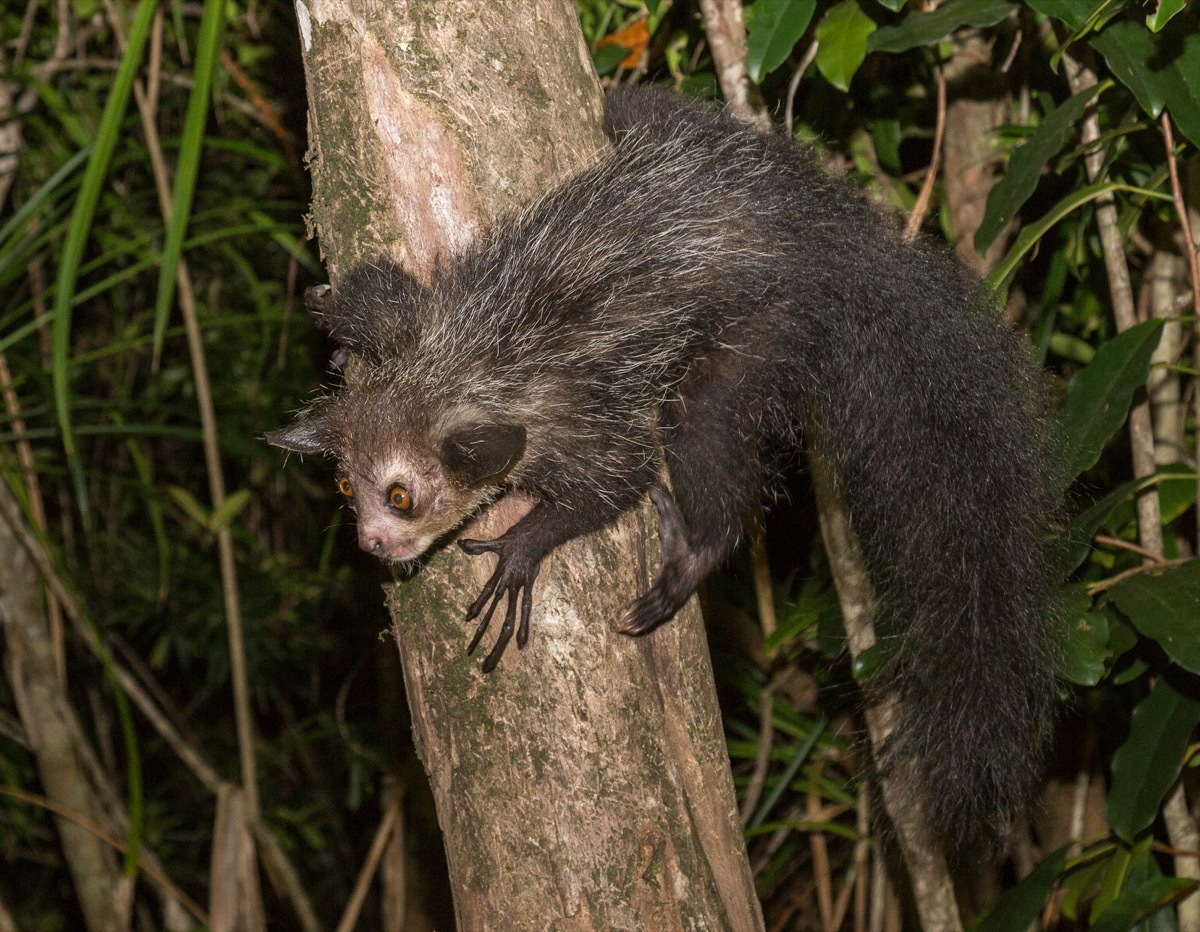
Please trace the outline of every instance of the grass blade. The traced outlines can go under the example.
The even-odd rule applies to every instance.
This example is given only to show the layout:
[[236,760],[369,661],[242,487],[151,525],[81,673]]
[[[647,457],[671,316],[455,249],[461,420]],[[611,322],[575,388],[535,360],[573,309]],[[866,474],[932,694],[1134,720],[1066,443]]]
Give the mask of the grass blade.
[[155,307],[153,370],[158,370],[167,321],[174,296],[176,272],[182,255],[185,236],[189,225],[200,158],[203,150],[212,81],[221,44],[225,2],[221,0],[205,0],[200,26],[193,78],[184,125],[160,270]]
[[70,388],[69,384],[71,305],[82,255],[90,233],[97,203],[120,132],[136,72],[141,63],[156,6],[155,0],[139,0],[125,51],[99,125],[96,141],[87,165],[64,244],[57,277],[52,335],[52,384],[56,413],[81,515],[87,525],[89,512],[86,488],[74,441],[70,410]]

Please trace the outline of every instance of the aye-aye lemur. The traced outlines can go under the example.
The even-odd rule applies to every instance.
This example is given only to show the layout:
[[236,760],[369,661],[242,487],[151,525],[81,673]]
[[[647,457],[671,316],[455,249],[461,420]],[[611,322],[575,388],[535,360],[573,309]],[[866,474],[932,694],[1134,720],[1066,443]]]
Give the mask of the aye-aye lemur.
[[[1055,512],[1057,469],[1038,379],[1020,338],[999,322],[989,296],[942,245],[903,242],[897,223],[788,141],[749,129],[727,115],[660,90],[628,89],[608,95],[606,125],[614,147],[593,166],[504,220],[421,283],[386,259],[348,271],[316,316],[355,360],[344,384],[268,439],[287,450],[335,455],[340,464],[338,486],[356,511],[359,545],[385,561],[414,561],[505,490],[518,489],[537,500],[529,514],[496,540],[459,540],[468,554],[495,553],[499,564],[466,616],[482,616],[472,650],[506,596],[503,628],[483,667],[492,670],[515,631],[519,647],[527,643],[534,580],[546,555],[571,538],[606,527],[649,493],[661,515],[662,563],[654,583],[623,615],[620,632],[642,635],[671,618],[704,577],[729,554],[783,457],[795,456],[804,433],[829,464],[866,552],[888,659],[875,684],[899,695],[904,710],[883,761],[903,762],[913,797],[945,837],[1005,826],[1025,800],[1037,770],[1056,696],[1047,517]],[[670,477],[670,492],[659,485],[660,449]]]

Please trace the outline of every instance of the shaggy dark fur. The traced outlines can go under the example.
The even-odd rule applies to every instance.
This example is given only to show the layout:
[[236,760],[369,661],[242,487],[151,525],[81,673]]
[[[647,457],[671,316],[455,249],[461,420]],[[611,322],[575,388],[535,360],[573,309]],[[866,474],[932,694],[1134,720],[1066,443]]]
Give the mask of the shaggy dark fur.
[[[467,552],[495,551],[500,563],[468,617],[486,611],[476,641],[503,596],[508,595],[503,631],[485,666],[492,668],[514,632],[526,641],[533,580],[545,555],[568,539],[607,526],[650,491],[662,516],[663,564],[652,588],[632,605],[620,628],[637,635],[671,618],[706,574],[731,552],[781,453],[795,456],[803,429],[831,465],[865,549],[879,601],[878,625],[891,656],[875,687],[898,692],[905,710],[883,764],[895,761],[935,827],[950,839],[1003,831],[1030,793],[1056,699],[1047,522],[1056,507],[1055,469],[1036,376],[1018,337],[999,323],[989,298],[941,245],[902,242],[897,223],[786,141],[765,137],[722,114],[660,91],[626,90],[609,95],[607,127],[615,148],[590,169],[495,227],[423,287],[392,263],[378,262],[347,274],[319,318],[356,359],[346,386],[271,438],[289,449],[334,452],[352,477],[401,448],[444,465],[446,424],[454,424],[457,456],[506,437],[467,481],[452,463],[434,484],[484,487],[469,508],[508,487],[532,493],[538,502],[528,516],[496,541],[460,541]],[[656,430],[665,451],[672,491],[657,489]],[[379,496],[394,479],[370,479]],[[443,522],[448,533],[469,514]]]

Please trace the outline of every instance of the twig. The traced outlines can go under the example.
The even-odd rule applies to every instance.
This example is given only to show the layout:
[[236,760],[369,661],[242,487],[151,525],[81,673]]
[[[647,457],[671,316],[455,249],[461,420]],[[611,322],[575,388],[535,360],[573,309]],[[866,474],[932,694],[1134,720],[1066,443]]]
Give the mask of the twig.
[[[1191,300],[1193,308],[1200,309],[1200,269],[1197,258],[1196,247],[1191,227],[1190,213],[1182,192],[1174,143],[1172,126],[1168,112],[1164,110],[1160,119],[1175,208],[1178,215],[1191,286]],[[1193,325],[1193,351],[1196,368],[1200,370],[1200,317]],[[1194,392],[1194,399],[1197,415],[1200,422],[1200,392]],[[1197,431],[1196,442],[1197,462],[1200,462],[1200,431]],[[1200,497],[1197,499],[1197,526],[1200,530]]]
[[1160,564],[1165,562],[1163,556],[1137,544],[1108,536],[1098,534],[1092,539],[1097,543],[1134,552],[1152,562]]
[[947,107],[946,94],[946,82],[942,66],[935,67],[937,93],[936,120],[932,154],[929,167],[921,190],[908,219],[903,235],[904,241],[911,242],[916,238],[929,208],[933,190],[940,168]]
[[855,844],[853,857],[855,866],[854,927],[855,932],[866,932],[870,889],[870,856],[871,852],[870,829],[870,796],[868,780],[862,779],[856,800],[858,840]]
[[810,44],[805,54],[794,71],[789,83],[786,101],[785,114],[785,126],[788,137],[792,138],[793,128],[793,110],[794,98],[800,82],[807,70],[814,60],[819,50],[819,42],[815,38]]
[[402,797],[396,796],[386,810],[372,842],[370,849],[357,878],[354,889],[337,928],[337,932],[352,932],[357,922],[372,879],[377,869],[385,847],[399,818]]
[[747,826],[758,806],[770,761],[770,753],[773,741],[773,710],[774,678],[769,676],[760,693],[759,714],[760,721],[758,746],[753,769],[743,799],[740,812],[740,820],[743,827]]
[[1015,32],[1013,42],[1007,55],[1000,68],[1000,72],[1004,74],[1008,74],[1016,55],[1022,44],[1023,32],[1019,29]]
[[1088,595],[1095,595],[1108,589],[1126,579],[1149,571],[1181,565],[1188,562],[1190,558],[1165,559],[1160,558],[1162,562],[1154,563],[1148,562],[1115,575],[1087,587]]
[[[10,420],[11,430],[16,437],[16,454],[29,504],[30,519],[34,527],[43,538],[48,537],[48,525],[43,498],[31,446],[25,436],[26,427],[5,355],[0,351],[0,388]],[[64,629],[62,607],[52,591],[47,588],[45,594],[56,676],[59,688],[65,690],[67,682]]]
[[[1200,308],[1200,262],[1198,262],[1195,239],[1192,232],[1188,207],[1185,201],[1179,176],[1172,126],[1168,112],[1164,111],[1160,119],[1174,203],[1178,215],[1185,256],[1188,266],[1193,307]],[[1200,332],[1200,321],[1197,321],[1198,332]]]
[[[758,520],[754,521],[748,531],[748,537],[757,608],[764,638],[769,640],[775,633],[777,626],[776,610],[773,595],[765,536],[765,518],[760,507]],[[768,665],[773,658],[773,650],[766,658]]]
[[[813,877],[816,884],[818,905],[823,930],[827,932],[834,929],[833,922],[833,899],[827,843],[824,832],[814,831],[809,833],[809,844],[813,862]],[[806,794],[806,816],[815,822],[819,816],[820,800],[817,794],[811,789]]]
[[[1115,199],[1110,192],[1096,200],[1095,212],[1116,326],[1120,333],[1137,324],[1133,294],[1120,231]],[[1129,429],[1135,478],[1141,479],[1155,474],[1154,440],[1148,400],[1144,400],[1132,405],[1129,418]],[[1151,487],[1138,496],[1136,503],[1140,543],[1150,552],[1161,554],[1163,550],[1160,506],[1157,490]],[[1104,153],[1097,144],[1101,137],[1097,105],[1094,99],[1088,106],[1081,129],[1082,142],[1090,150],[1085,157],[1085,166],[1090,182],[1098,181],[1104,167]],[[1098,83],[1095,73],[1077,61],[1069,51],[1064,53],[1062,59],[1073,93],[1078,93]]]

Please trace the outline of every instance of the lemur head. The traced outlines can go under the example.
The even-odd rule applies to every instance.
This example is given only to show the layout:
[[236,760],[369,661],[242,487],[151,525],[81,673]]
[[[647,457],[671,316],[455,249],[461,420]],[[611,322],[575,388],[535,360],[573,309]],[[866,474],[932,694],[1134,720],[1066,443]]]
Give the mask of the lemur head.
[[388,562],[414,561],[501,491],[506,475],[524,451],[526,432],[524,426],[495,422],[466,411],[430,413],[398,410],[386,389],[377,393],[366,387],[344,390],[311,406],[289,426],[266,434],[267,442],[292,452],[331,455],[338,459],[337,488],[356,513],[358,541],[361,548]]

